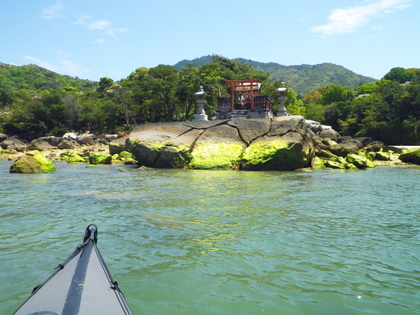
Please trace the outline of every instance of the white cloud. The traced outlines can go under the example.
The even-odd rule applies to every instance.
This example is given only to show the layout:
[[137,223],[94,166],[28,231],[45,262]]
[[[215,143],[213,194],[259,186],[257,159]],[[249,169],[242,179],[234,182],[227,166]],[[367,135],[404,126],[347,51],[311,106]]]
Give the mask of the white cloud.
[[57,72],[59,68],[51,64],[46,61],[33,57],[29,56],[25,56],[24,58],[35,64],[39,66],[55,72]]
[[24,58],[30,61],[30,62],[54,72],[73,76],[81,76],[89,72],[91,72],[81,66],[74,63],[68,60],[64,59],[60,59],[59,61],[59,65],[57,66],[50,63],[44,60],[42,60],[38,58],[30,56],[25,56]]
[[62,0],[57,0],[55,4],[47,8],[42,11],[42,18],[47,19],[54,19],[61,18],[66,17],[60,13],[63,9],[63,5],[61,1]]
[[328,16],[329,23],[321,26],[315,26],[311,28],[312,32],[328,35],[350,33],[356,30],[357,28],[366,24],[373,18],[394,12],[394,11],[406,8],[410,6],[412,0],[381,0],[374,2],[370,2],[363,6],[358,6],[345,9],[334,9],[329,17]]
[[85,74],[83,73],[91,72],[81,66],[74,63],[68,60],[60,60],[61,64],[60,68],[63,72],[73,76],[79,76]]
[[110,28],[106,30],[105,30],[104,34],[111,36],[115,38],[117,34],[122,33],[128,32],[128,29],[118,28]]
[[[102,30],[104,35],[112,37],[116,39],[117,38],[117,34],[128,32],[128,28],[112,28],[111,26],[111,22],[103,20],[93,21],[94,22],[88,21],[93,18],[90,16],[85,16],[83,17],[82,17],[73,24],[75,24],[84,26],[90,30]],[[108,42],[110,42],[104,39],[98,39],[92,43],[103,44]]]
[[83,17],[82,17],[73,24],[75,24],[84,26],[91,30],[102,30],[107,28],[112,24],[108,21],[104,21],[104,20],[89,22],[88,20],[92,18],[89,16],[85,16]]
[[88,23],[86,25],[88,29],[93,30],[100,30],[107,29],[111,24],[110,22],[106,21],[94,21],[96,22]]

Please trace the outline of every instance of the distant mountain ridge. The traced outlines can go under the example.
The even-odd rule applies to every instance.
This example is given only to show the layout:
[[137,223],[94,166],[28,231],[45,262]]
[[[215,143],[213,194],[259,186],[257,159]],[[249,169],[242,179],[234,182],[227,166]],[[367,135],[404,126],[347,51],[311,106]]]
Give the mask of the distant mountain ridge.
[[[303,95],[307,93],[332,84],[336,84],[349,87],[353,89],[362,84],[371,83],[377,81],[373,78],[357,74],[341,66],[330,63],[324,63],[316,65],[309,65],[305,64],[301,65],[287,66],[272,62],[266,63],[240,58],[234,60],[251,64],[253,68],[270,73],[270,79],[284,81],[297,93]],[[74,88],[78,91],[90,91],[97,88],[98,82],[88,80],[84,80],[74,77],[66,75],[62,75],[33,64],[21,66],[6,64],[0,62],[0,86],[6,86],[17,91],[21,89],[40,91],[66,87],[70,87]],[[190,62],[194,62],[198,67],[202,67],[206,63],[212,62],[212,56],[210,55],[190,60],[182,60],[173,66],[178,69],[188,66],[186,65]]]
[[[371,83],[377,81],[377,79],[357,74],[341,66],[330,63],[324,63],[316,65],[307,65],[307,64],[287,66],[272,62],[266,63],[241,58],[237,58],[232,60],[234,60],[251,64],[253,68],[266,72],[271,72],[270,79],[277,80],[281,80],[285,82],[297,93],[303,95],[311,91],[315,91],[322,87],[334,84],[345,86],[353,89],[362,84]],[[173,66],[178,69],[186,66],[189,62],[193,62],[200,67],[207,63],[212,62],[212,56],[205,56],[191,60],[182,60]]]

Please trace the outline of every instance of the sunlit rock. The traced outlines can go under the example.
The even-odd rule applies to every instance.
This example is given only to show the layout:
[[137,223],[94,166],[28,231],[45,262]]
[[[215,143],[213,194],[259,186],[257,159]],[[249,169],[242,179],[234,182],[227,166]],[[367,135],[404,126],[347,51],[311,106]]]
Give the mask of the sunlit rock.
[[13,163],[10,168],[10,173],[50,173],[55,171],[56,169],[52,161],[47,158],[39,151],[35,150],[27,152]]

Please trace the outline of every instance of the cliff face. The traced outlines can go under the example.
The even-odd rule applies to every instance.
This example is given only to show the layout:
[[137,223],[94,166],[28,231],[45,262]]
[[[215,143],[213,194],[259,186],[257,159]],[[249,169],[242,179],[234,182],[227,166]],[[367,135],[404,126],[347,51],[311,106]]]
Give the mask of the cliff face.
[[137,126],[130,135],[126,143],[127,148],[132,152],[140,166],[163,168],[226,169],[265,170],[292,170],[309,166],[315,152],[314,147],[316,135],[312,132],[302,116],[286,116],[284,117],[275,117],[272,121],[268,119],[232,120],[225,120],[145,124]]

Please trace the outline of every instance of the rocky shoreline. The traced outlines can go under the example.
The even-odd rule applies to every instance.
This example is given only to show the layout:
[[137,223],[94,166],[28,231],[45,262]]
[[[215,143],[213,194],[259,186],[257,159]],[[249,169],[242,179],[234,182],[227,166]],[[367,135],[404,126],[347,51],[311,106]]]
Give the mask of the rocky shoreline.
[[136,161],[132,159],[132,155],[125,151],[125,142],[128,135],[120,134],[107,134],[97,135],[93,134],[81,135],[70,133],[60,137],[53,136],[47,137],[43,137],[35,139],[30,142],[15,136],[8,136],[0,133],[0,158],[6,158],[12,161],[18,160],[28,152],[35,151],[42,152],[45,157],[53,161],[63,161],[71,163],[89,163],[89,157],[97,155],[110,155],[113,163],[124,164],[136,164]]
[[375,141],[367,137],[354,138],[346,136],[342,136],[330,128],[324,128],[316,122],[306,121],[300,116],[287,116],[270,119],[206,121],[145,124],[136,126],[130,134],[103,134],[99,135],[89,134],[80,135],[73,133],[66,134],[61,137],[44,137],[35,139],[30,142],[11,136],[0,134],[0,157],[16,161],[27,155],[34,157],[38,151],[50,161],[64,161],[70,163],[85,163],[89,165],[106,164],[128,164],[156,168],[225,169],[248,170],[296,170],[306,168],[318,169],[327,168],[348,169],[357,168],[361,169],[383,165],[387,166],[420,164],[420,146],[388,146],[379,141]]

